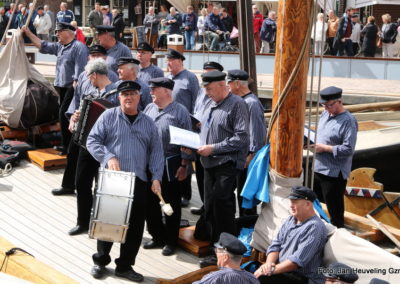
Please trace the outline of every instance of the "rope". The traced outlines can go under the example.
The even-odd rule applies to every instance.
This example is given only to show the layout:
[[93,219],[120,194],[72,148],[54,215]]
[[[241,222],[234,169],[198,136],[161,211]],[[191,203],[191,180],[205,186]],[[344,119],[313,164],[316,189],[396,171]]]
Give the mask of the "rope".
[[[3,260],[2,264],[0,268],[0,272],[1,271],[6,271],[7,267],[7,264],[10,256],[14,254],[18,251],[22,252],[31,256],[34,257],[33,255],[23,249],[16,247],[15,247],[5,252],[5,256]],[[4,266],[4,270],[3,269]]]

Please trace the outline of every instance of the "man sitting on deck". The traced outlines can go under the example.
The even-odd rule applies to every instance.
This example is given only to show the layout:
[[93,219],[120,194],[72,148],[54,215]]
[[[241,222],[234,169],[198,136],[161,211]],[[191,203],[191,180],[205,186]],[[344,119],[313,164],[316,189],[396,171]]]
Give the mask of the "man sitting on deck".
[[271,246],[267,250],[267,258],[265,263],[254,273],[261,283],[272,283],[276,284],[281,283],[287,284],[296,283],[303,283],[324,284],[324,276],[317,271],[321,265],[324,246],[327,240],[327,232],[325,226],[318,216],[314,213],[313,202],[316,198],[315,194],[311,189],[304,187],[294,187],[288,197],[291,203],[291,216],[284,223],[280,229],[277,236],[272,242]]
[[255,276],[248,272],[240,269],[241,262],[243,253],[245,253],[247,249],[239,239],[232,235],[224,232],[225,233],[221,233],[218,243],[215,243],[215,251],[217,256],[219,269],[218,271],[210,273],[206,275],[200,280],[193,283],[194,284],[210,284],[215,283],[246,284],[254,284],[259,283]]

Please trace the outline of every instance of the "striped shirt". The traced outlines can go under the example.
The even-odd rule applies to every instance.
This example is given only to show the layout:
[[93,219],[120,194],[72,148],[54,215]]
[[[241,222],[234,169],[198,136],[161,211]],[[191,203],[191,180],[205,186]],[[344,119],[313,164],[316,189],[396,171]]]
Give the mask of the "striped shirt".
[[227,284],[225,283],[234,284],[260,284],[259,280],[251,273],[247,271],[243,270],[239,270],[225,267],[221,267],[219,270],[205,275],[201,280],[193,282],[193,284]]
[[173,90],[173,97],[174,101],[180,103],[186,107],[188,111],[192,114],[195,104],[198,93],[200,88],[198,80],[195,74],[185,69],[180,72],[174,76],[170,74],[168,78],[172,79],[175,83]]
[[279,261],[280,263],[286,260],[289,260],[297,264],[299,267],[295,272],[309,279],[308,284],[325,284],[325,277],[320,273],[318,273],[318,269],[322,264],[322,260],[324,247],[327,240],[327,231],[324,224],[318,216],[314,215],[314,216],[298,224],[294,216],[290,216],[283,224],[279,231],[277,237],[272,242],[267,251],[267,255],[272,252],[279,252]]
[[[80,103],[83,96],[93,93],[97,90],[96,89],[91,83],[87,75],[87,71],[83,71],[79,76],[78,80],[77,85],[74,91],[74,96],[72,100],[66,113],[68,115],[72,115],[75,111],[75,110],[79,109]],[[110,81],[114,83],[118,81],[118,76],[115,72],[110,69],[108,69],[108,77]]]
[[333,149],[332,153],[328,152],[317,153],[315,156],[315,172],[332,177],[338,177],[341,172],[343,179],[347,179],[351,171],[352,159],[355,149],[358,127],[357,122],[353,115],[346,111],[334,116],[330,116],[328,112],[324,111],[321,115],[318,126],[317,139],[317,143],[323,144],[332,145]]
[[157,129],[152,119],[140,112],[135,121],[131,123],[120,107],[115,107],[104,112],[96,122],[89,135],[87,141],[87,148],[91,155],[100,163],[102,167],[106,167],[109,160],[115,156],[118,160],[122,171],[133,172],[143,181],[148,181],[147,172],[148,168],[152,176],[152,180],[162,180],[164,165],[164,157],[161,140],[158,135]]
[[128,57],[132,58],[132,54],[129,48],[121,42],[117,41],[115,45],[109,49],[107,51],[107,57],[106,61],[108,66],[115,72],[117,73],[118,67],[118,60],[122,57]]
[[254,153],[261,149],[266,143],[266,123],[264,117],[264,109],[261,103],[257,97],[253,93],[249,93],[242,97],[245,101],[249,109],[250,118],[249,123],[249,138],[250,140],[249,151]]
[[244,100],[230,93],[221,102],[217,103],[213,101],[210,106],[206,111],[201,122],[201,128],[200,137],[202,146],[210,144],[214,146],[212,155],[205,157],[201,156],[201,162],[204,168],[210,168],[221,165],[232,160],[238,169],[244,169],[245,159],[248,153],[249,141],[248,129],[249,127],[249,111]]
[[[158,107],[155,103],[149,104],[143,112],[151,118],[152,118],[156,125],[158,130],[159,135],[161,138],[165,157],[173,156],[181,153],[179,145],[170,144],[170,140],[169,125],[188,130],[191,130],[191,122],[190,115],[184,106],[176,102],[172,102],[165,108],[161,110]],[[183,154],[182,157],[188,159],[187,155]]]
[[212,102],[211,98],[207,96],[204,88],[200,88],[199,91],[194,108],[193,115],[196,118],[200,121],[203,119],[203,116],[206,111],[210,106]]
[[54,86],[67,88],[72,86],[73,82],[78,80],[79,75],[83,72],[88,60],[89,50],[84,44],[76,40],[74,40],[67,45],[63,45],[59,43],[53,43],[46,41],[41,41],[41,46],[39,51],[44,54],[51,54],[57,56],[55,77]]
[[154,78],[163,77],[164,77],[164,73],[162,69],[157,66],[150,64],[149,66],[144,68],[140,68],[140,70],[138,74],[138,77],[139,79],[147,84],[149,84],[149,80]]
[[[144,110],[148,104],[152,103],[152,98],[150,92],[150,87],[149,89],[148,84],[145,83],[141,80],[137,78],[136,80],[133,80],[141,86],[140,93],[141,94],[140,101],[138,106],[138,110]],[[122,80],[120,80],[116,82],[116,86],[119,86],[120,83],[124,81]]]

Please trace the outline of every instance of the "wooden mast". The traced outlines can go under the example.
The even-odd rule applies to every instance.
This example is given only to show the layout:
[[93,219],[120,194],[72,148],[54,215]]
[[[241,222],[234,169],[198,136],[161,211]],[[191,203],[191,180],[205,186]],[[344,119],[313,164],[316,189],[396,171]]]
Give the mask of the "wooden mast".
[[[302,172],[302,157],[304,122],[305,105],[309,55],[309,39],[305,51],[300,63],[298,75],[294,77],[293,83],[288,91],[288,95],[279,111],[279,115],[272,127],[271,132],[271,147],[270,162],[271,168],[280,174],[289,177],[299,177]],[[280,0],[279,5],[276,45],[273,96],[273,108],[275,108],[280,97],[301,53],[301,48],[306,37],[312,8],[313,8],[313,0]]]

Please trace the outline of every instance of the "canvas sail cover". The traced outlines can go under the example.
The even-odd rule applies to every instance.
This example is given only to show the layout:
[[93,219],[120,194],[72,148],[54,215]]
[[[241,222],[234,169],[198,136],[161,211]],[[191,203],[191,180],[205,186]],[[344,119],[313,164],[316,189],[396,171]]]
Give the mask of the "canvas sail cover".
[[[24,128],[52,121],[57,118],[58,100],[58,95],[54,88],[29,62],[25,52],[23,37],[19,30],[14,32],[12,37],[0,53],[0,64],[1,68],[0,77],[0,120],[2,120],[9,126],[13,128],[23,127]],[[21,117],[23,113],[26,114],[24,119],[25,123],[21,123]]]

